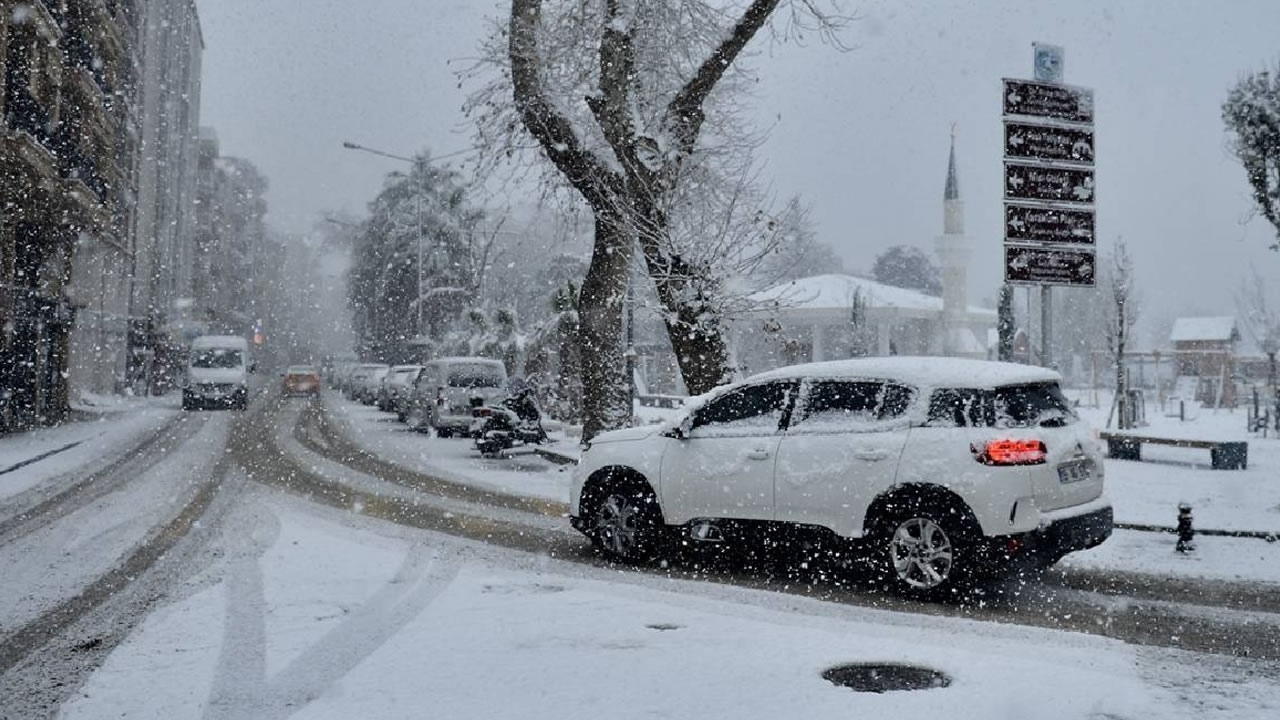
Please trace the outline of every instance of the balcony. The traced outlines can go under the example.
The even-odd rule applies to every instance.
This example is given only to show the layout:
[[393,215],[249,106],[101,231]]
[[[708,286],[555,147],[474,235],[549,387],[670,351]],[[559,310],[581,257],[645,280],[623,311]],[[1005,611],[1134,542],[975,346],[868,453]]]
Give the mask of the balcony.
[[80,68],[88,72],[102,95],[111,96],[114,91],[106,71],[106,63],[95,50],[85,33],[87,28],[79,27],[73,27],[68,30],[63,46],[68,65],[74,68]]
[[53,136],[50,130],[51,120],[50,113],[30,93],[23,85],[15,83],[5,85],[5,126],[11,130],[25,132],[46,148],[52,149]]

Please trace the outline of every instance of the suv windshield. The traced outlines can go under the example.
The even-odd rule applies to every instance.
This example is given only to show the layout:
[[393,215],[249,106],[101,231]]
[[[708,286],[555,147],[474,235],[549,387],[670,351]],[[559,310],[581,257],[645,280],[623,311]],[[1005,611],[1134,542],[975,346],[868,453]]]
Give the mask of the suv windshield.
[[195,368],[214,369],[229,369],[241,367],[241,351],[234,349],[220,348],[196,350],[190,365]]

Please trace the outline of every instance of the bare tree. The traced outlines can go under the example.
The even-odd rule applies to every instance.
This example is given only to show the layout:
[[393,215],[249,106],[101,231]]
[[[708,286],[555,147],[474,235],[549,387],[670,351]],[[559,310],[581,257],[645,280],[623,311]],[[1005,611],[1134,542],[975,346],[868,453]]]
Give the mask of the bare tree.
[[1119,408],[1117,425],[1122,429],[1127,429],[1130,423],[1127,402],[1127,376],[1124,358],[1131,330],[1137,319],[1137,306],[1134,295],[1133,263],[1128,253],[1126,244],[1122,238],[1117,240],[1112,256],[1108,289],[1110,303],[1107,307],[1106,314],[1108,328],[1107,343],[1116,374],[1116,388],[1111,411],[1106,425],[1110,428],[1112,412]]
[[1234,134],[1233,149],[1244,167],[1251,187],[1256,208],[1275,229],[1278,240],[1270,246],[1274,250],[1280,250],[1280,64],[1274,75],[1266,69],[1245,75],[1229,93],[1222,109],[1222,116],[1228,131]]
[[[747,45],[774,15],[782,0],[754,0],[739,10],[703,0],[560,0],[513,0],[506,36],[506,57],[515,118],[509,118],[493,86],[478,92],[469,103],[484,145],[496,145],[511,154],[529,148],[516,126],[528,133],[559,174],[590,207],[595,219],[595,246],[579,300],[581,342],[594,360],[583,367],[585,438],[604,428],[623,426],[629,417],[621,358],[621,314],[628,267],[633,253],[638,248],[664,310],[664,319],[686,386],[697,394],[725,380],[729,363],[719,304],[723,275],[702,256],[675,242],[673,219],[694,194],[681,194],[714,164],[699,161],[729,146],[701,143],[709,107]],[[818,12],[813,0],[794,0],[789,28],[806,22],[827,34],[840,20]],[[732,93],[718,93],[724,103],[732,101]],[[750,136],[724,132],[723,138]]]
[[1268,295],[1267,286],[1260,273],[1255,268],[1236,296],[1237,307],[1248,331],[1260,349],[1268,357],[1268,396],[1269,402],[1276,398],[1277,366],[1276,357],[1280,349],[1280,309],[1272,304]]

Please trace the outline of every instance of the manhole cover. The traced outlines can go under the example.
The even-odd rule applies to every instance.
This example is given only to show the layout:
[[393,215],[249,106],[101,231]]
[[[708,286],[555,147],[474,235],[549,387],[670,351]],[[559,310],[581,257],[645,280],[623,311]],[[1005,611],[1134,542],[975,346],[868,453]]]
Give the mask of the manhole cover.
[[833,667],[823,672],[822,677],[838,686],[848,687],[858,692],[882,693],[890,691],[921,690],[948,687],[951,682],[950,677],[936,670],[912,665],[885,663],[858,663]]

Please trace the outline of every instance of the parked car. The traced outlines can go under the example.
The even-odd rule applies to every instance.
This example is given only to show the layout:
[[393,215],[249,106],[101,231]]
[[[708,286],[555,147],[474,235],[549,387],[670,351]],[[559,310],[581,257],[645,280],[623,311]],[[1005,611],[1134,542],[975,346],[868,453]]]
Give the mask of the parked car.
[[319,370],[313,366],[295,365],[287,367],[282,376],[282,391],[285,396],[306,395],[311,396],[318,395],[320,391],[321,377]]
[[381,364],[374,367],[360,378],[361,379],[354,392],[354,398],[366,405],[373,405],[376,401],[378,391],[382,384],[383,380],[390,371],[390,365]]
[[370,377],[380,369],[386,369],[388,365],[377,363],[363,363],[354,367],[342,382],[342,392],[348,400],[363,401]]
[[378,391],[375,404],[378,409],[385,412],[396,412],[399,420],[403,421],[403,414],[399,408],[402,406],[404,396],[411,387],[422,367],[421,365],[398,365],[392,367],[383,379]]
[[841,555],[865,559],[899,594],[932,598],[947,595],[969,580],[983,579],[1024,562],[1046,567],[1070,552],[1101,544],[1112,531],[1112,506],[1104,491],[1103,452],[1091,429],[1079,419],[1061,393],[1059,374],[1038,367],[973,360],[892,357],[807,364],[776,369],[694,399],[676,422],[603,433],[592,439],[577,468],[571,487],[571,522],[612,559],[641,563],[659,556],[674,537],[691,544],[749,542],[764,532],[832,548]]
[[447,437],[457,434],[468,435],[473,418],[472,407],[493,404],[506,395],[507,375],[502,361],[480,357],[445,357],[426,362],[418,375],[409,400],[405,421],[411,427],[418,430],[434,429],[438,436]]

